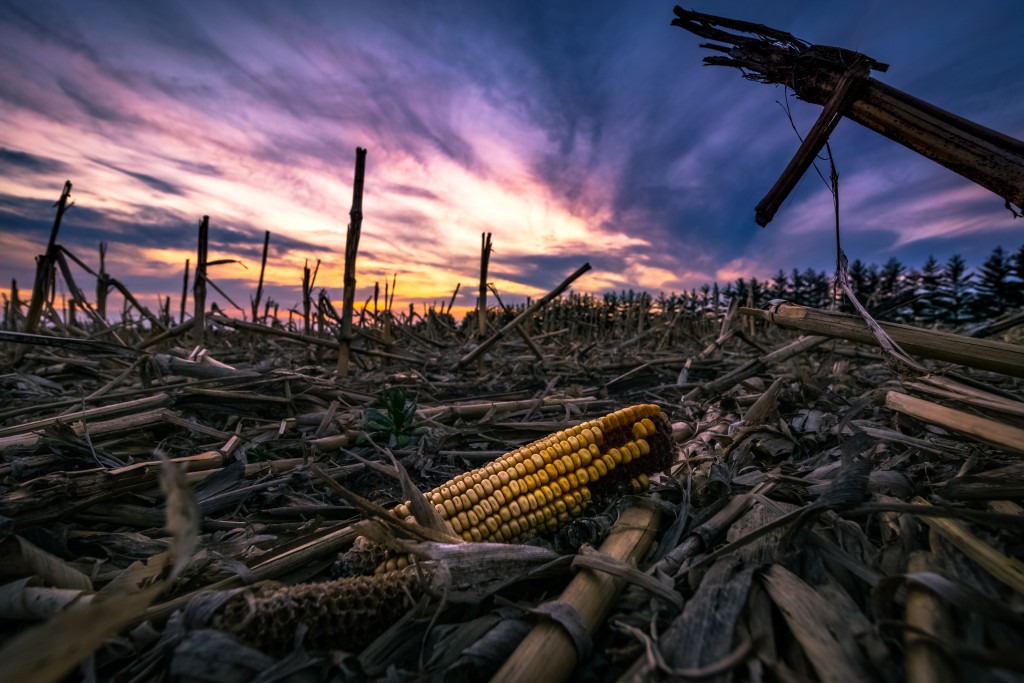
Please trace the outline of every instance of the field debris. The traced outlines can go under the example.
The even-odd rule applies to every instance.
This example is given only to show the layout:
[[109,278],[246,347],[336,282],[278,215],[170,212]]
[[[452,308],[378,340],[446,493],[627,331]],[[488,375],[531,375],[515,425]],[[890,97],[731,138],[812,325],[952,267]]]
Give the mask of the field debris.
[[[380,325],[355,326],[350,376],[338,380],[331,350],[287,329],[208,316],[205,348],[190,350],[172,337],[148,346],[142,328],[122,329],[123,345],[73,336],[3,333],[5,358],[21,357],[3,381],[0,433],[0,514],[3,518],[5,648],[0,671],[54,680],[68,671],[122,681],[185,675],[201,680],[250,680],[259,670],[326,680],[438,677],[448,680],[513,679],[544,662],[560,677],[636,680],[665,676],[885,679],[948,668],[997,680],[1023,669],[1010,644],[1024,636],[1020,462],[1024,413],[1016,343],[956,335],[924,335],[926,345],[979,344],[993,354],[974,359],[1008,372],[952,364],[912,345],[926,374],[905,375],[847,324],[788,330],[794,318],[831,321],[836,314],[784,306],[745,310],[718,317],[643,300],[602,310],[573,295],[553,298],[531,316],[491,311],[490,331],[516,323],[543,353],[539,361],[518,333],[494,341],[482,374],[466,359],[479,330],[433,318],[391,322],[392,344],[382,344]],[[637,404],[658,406],[672,450],[670,463],[644,486],[595,500],[575,521],[541,533],[523,530],[518,544],[466,543],[457,520],[432,532],[410,491],[426,492],[532,442]],[[617,528],[644,536],[618,549]],[[105,624],[91,639],[79,633],[84,622]],[[391,570],[372,574],[391,556]]]

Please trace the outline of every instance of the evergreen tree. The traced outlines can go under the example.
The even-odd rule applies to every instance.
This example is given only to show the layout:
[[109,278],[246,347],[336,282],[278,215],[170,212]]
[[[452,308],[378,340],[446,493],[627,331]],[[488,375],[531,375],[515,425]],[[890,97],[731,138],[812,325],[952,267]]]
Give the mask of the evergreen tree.
[[877,264],[870,264],[867,268],[861,300],[866,307],[870,307],[876,303],[882,298],[881,287],[881,277]]
[[940,277],[938,306],[940,310],[941,320],[955,326],[971,320],[969,313],[973,296],[970,289],[973,277],[973,273],[967,273],[964,259],[958,254],[952,256],[946,264]]
[[772,299],[783,299],[787,297],[789,286],[787,275],[781,268],[771,281],[771,285],[769,292]]
[[721,302],[721,296],[719,286],[717,282],[714,282],[712,290],[712,311],[716,313],[720,310]]
[[1017,280],[1015,284],[1015,297],[1013,303],[1014,306],[1024,306],[1024,245],[1013,255],[1013,274]]
[[805,305],[818,308],[823,308],[827,306],[830,300],[829,287],[829,277],[822,271],[816,271],[811,268],[807,268],[802,275],[805,285],[806,291],[805,298],[806,302]]
[[763,285],[755,277],[751,277],[749,281],[749,286],[752,305],[755,307],[760,307],[764,302],[764,296]]
[[853,263],[849,265],[848,272],[850,285],[854,292],[859,298],[866,285],[867,275],[867,267],[860,259],[856,259]]
[[746,307],[748,295],[748,284],[743,278],[739,278],[736,282],[733,297],[739,301],[739,305]]
[[[859,259],[855,259],[848,267],[848,274],[850,287],[858,300],[863,303],[865,299],[864,289],[865,290],[867,274],[867,266]],[[852,312],[856,309],[851,302],[850,303],[843,294],[842,301],[841,310],[848,312]]]
[[735,289],[732,283],[727,283],[725,287],[722,291],[722,298],[724,306],[727,308],[731,306],[736,294]]
[[906,267],[895,257],[892,257],[882,266],[880,287],[883,297],[892,297],[901,293],[902,285],[901,281]]
[[791,287],[787,298],[794,303],[798,305],[807,305],[807,284],[803,276],[798,269],[793,268],[790,279],[791,283]]
[[1005,252],[1001,246],[997,246],[979,270],[977,288],[978,293],[974,308],[975,314],[978,319],[986,319],[995,318],[1007,310],[1015,297],[1016,287],[1009,279],[1013,269],[1011,258]]
[[922,297],[913,303],[915,317],[925,324],[932,324],[939,318],[938,297],[939,299],[942,273],[942,267],[932,255],[929,256],[919,273],[915,273],[915,292]]

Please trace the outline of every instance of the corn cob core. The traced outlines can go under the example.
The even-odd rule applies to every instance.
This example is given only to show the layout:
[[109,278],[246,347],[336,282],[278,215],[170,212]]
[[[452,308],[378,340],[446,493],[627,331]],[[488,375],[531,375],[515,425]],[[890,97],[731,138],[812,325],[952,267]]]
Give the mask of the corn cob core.
[[[517,542],[530,532],[542,532],[566,523],[589,505],[594,495],[607,491],[618,484],[629,481],[634,491],[646,490],[648,483],[647,473],[665,469],[671,460],[671,425],[657,405],[643,404],[622,409],[596,419],[553,434],[504,455],[483,467],[457,476],[448,482],[424,494],[453,533],[468,541]],[[403,568],[409,561],[404,557],[394,557],[378,567],[378,573]],[[392,514],[403,519],[410,518],[409,501],[390,510]]]
[[217,612],[213,625],[266,652],[280,657],[294,649],[295,630],[301,622],[309,627],[304,640],[305,647],[312,650],[343,649],[356,652],[362,649],[402,616],[423,592],[424,586],[430,579],[430,567],[420,567],[419,571],[391,572],[383,575],[349,577],[321,583],[286,585],[271,581],[260,582],[229,598]]

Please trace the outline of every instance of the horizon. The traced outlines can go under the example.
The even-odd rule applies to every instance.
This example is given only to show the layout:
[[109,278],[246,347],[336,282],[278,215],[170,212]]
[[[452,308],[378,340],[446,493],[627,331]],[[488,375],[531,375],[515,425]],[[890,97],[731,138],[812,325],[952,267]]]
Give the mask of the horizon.
[[[494,235],[489,277],[507,305],[543,295],[586,261],[595,268],[573,284],[573,291],[598,295],[607,291],[685,292],[701,286],[810,268],[830,273],[836,262],[831,194],[811,170],[766,229],[754,224],[754,209],[800,144],[782,107],[783,90],[745,81],[736,70],[701,66],[700,39],[670,24],[673,3],[547,5],[529,2],[514,9],[455,2],[349,8],[310,2],[286,11],[271,5],[100,3],[90,8],[59,2],[0,8],[0,38],[9,49],[0,56],[0,108],[7,124],[0,132],[0,259],[7,295],[11,278],[30,291],[35,257],[45,249],[61,184],[70,178],[76,205],[65,215],[58,241],[95,269],[99,242],[108,243],[107,270],[152,309],[158,296],[179,297],[185,258],[195,264],[196,227],[202,215],[210,215],[210,259],[237,259],[209,275],[245,309],[258,277],[264,230],[272,231],[264,292],[287,310],[301,299],[302,265],[322,260],[317,283],[339,301],[356,146],[368,148],[356,303],[397,274],[396,308],[446,303],[460,282],[456,313],[473,308],[479,281],[479,233]],[[892,66],[877,79],[966,118],[1017,138],[1024,137],[1024,102],[1000,96],[1024,86],[1024,51],[1005,16],[1013,3],[991,0],[968,8],[952,2],[852,7],[829,1],[811,11],[794,1],[765,8],[751,1],[695,9],[763,24],[814,43],[858,50]],[[941,263],[960,253],[974,271],[997,244],[1013,253],[1024,239],[998,196],[847,119],[829,139],[840,175],[842,240],[848,259],[880,264],[892,256],[913,267],[933,253]],[[794,126],[804,135],[821,109],[789,97]]]

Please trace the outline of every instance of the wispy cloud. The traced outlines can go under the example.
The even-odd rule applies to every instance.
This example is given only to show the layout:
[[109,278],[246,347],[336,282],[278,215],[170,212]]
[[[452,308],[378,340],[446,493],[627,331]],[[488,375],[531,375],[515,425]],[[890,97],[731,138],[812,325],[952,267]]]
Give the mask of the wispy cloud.
[[[753,209],[800,144],[780,106],[784,91],[744,81],[733,70],[700,67],[699,40],[669,25],[671,7],[652,0],[638,3],[328,3],[89,3],[89,7],[62,2],[0,6],[0,200],[5,248],[24,250],[9,266],[23,274],[32,269],[33,244],[44,243],[63,176],[74,180],[76,202],[60,237],[71,248],[90,254],[101,240],[112,244],[110,267],[139,277],[139,289],[160,292],[194,250],[196,222],[210,214],[212,247],[223,257],[258,262],[264,229],[273,231],[268,283],[292,297],[304,262],[323,259],[319,284],[339,288],[355,146],[369,148],[359,269],[360,295],[398,271],[401,300],[445,300],[457,284],[477,277],[480,232],[494,233],[491,277],[512,298],[545,292],[586,260],[595,268],[576,288],[686,290],[713,279],[769,276],[780,268],[828,268],[835,257],[830,195],[815,176],[807,176],[767,230],[753,224]],[[783,28],[812,41],[858,49],[895,65],[884,80],[1015,136],[1023,133],[1024,104],[996,94],[1021,90],[1024,50],[996,0],[965,6],[943,0],[922,27],[922,7],[824,4],[738,2],[717,11]],[[915,154],[844,120],[831,141],[841,171],[843,244],[852,259],[883,260],[894,253],[909,261],[925,251],[980,250],[1014,239],[1013,224],[999,201]],[[236,296],[250,286],[256,270],[230,267],[221,274]],[[819,108],[794,102],[795,126],[806,132]]]

